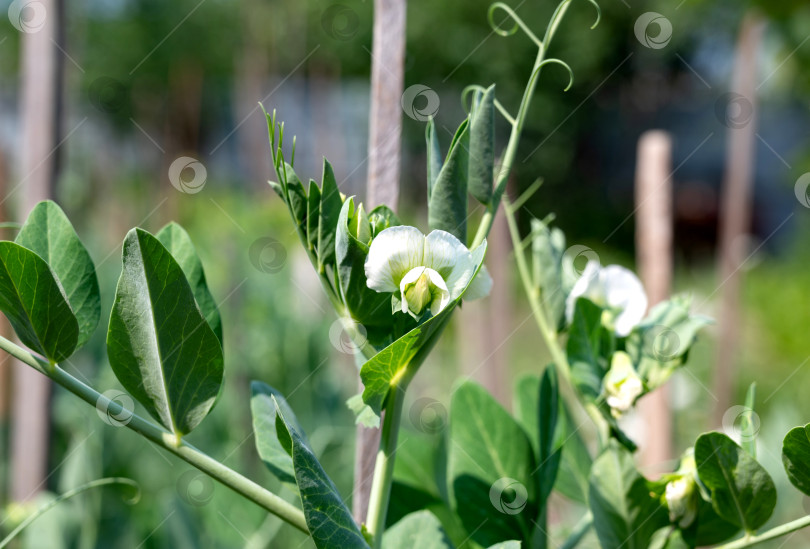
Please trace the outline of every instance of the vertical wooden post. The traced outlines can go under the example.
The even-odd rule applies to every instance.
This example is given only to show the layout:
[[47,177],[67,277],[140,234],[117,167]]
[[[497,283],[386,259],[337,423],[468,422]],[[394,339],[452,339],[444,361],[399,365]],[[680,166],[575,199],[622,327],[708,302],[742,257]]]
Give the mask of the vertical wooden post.
[[[56,179],[62,68],[63,60],[56,44],[63,43],[62,30],[63,5],[61,0],[38,0],[45,13],[45,23],[38,31],[22,33],[22,87],[21,92],[22,134],[22,152],[21,175],[23,196],[19,218],[24,218],[37,202],[52,197]],[[29,500],[45,487],[49,444],[50,414],[50,383],[48,379],[24,364],[15,361],[13,371],[13,423],[11,435],[11,467],[12,471],[11,496],[16,502]]]
[[[672,204],[671,163],[672,142],[668,133],[661,131],[647,131],[638,141],[636,175],[636,250],[640,276],[647,293],[650,307],[668,298],[670,294],[673,266],[672,234],[673,230]],[[644,425],[644,440],[640,447],[640,463],[647,473],[657,474],[665,472],[666,461],[672,459],[672,420],[670,412],[668,386],[664,385],[639,401],[638,410]]]
[[[399,173],[402,111],[400,105],[404,79],[406,0],[375,0],[372,55],[371,88],[366,205],[370,209],[384,203],[396,212],[399,190]],[[357,426],[353,500],[353,514],[358,523],[362,523],[366,517],[377,450],[380,439],[380,430]]]
[[740,101],[748,101],[751,111],[750,121],[740,125],[730,124],[727,133],[726,170],[721,194],[718,261],[718,280],[720,299],[716,361],[713,385],[713,391],[717,399],[714,412],[714,425],[719,426],[726,411],[732,404],[734,368],[738,355],[737,350],[739,342],[739,299],[741,279],[740,267],[746,253],[745,246],[741,245],[750,229],[751,205],[756,144],[755,140],[757,119],[756,80],[756,59],[760,46],[764,23],[759,16],[749,13],[743,20],[738,41],[734,72],[734,91],[741,96]]

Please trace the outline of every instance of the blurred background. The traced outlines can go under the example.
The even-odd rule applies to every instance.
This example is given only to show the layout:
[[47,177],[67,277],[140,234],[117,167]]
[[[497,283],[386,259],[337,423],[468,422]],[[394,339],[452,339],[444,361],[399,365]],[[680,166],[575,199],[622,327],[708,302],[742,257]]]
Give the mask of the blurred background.
[[[265,121],[257,102],[277,111],[288,135],[297,134],[296,169],[301,177],[319,179],[322,156],[329,158],[345,195],[365,193],[373,7],[370,1],[107,0],[28,2],[3,0],[0,39],[0,221],[23,221],[37,192],[53,196],[67,212],[98,265],[105,317],[111,306],[125,232],[136,224],[154,232],[170,220],[180,221],[194,240],[225,321],[226,391],[211,417],[190,438],[193,444],[268,487],[294,497],[266,471],[255,453],[249,410],[249,380],[260,379],[286,394],[327,470],[345,496],[352,492],[353,418],[343,402],[357,391],[354,365],[282,204],[265,182],[272,177]],[[691,292],[696,311],[725,320],[705,332],[668,389],[674,424],[670,458],[676,458],[705,429],[734,430],[734,417],[723,412],[741,403],[750,382],[757,380],[760,458],[780,487],[780,503],[770,525],[810,512],[810,502],[789,486],[780,461],[781,439],[789,428],[810,421],[808,261],[810,157],[810,5],[802,1],[601,0],[602,22],[591,31],[595,10],[587,1],[574,1],[549,52],[570,64],[576,78],[568,93],[566,70],[552,64],[544,70],[526,126],[509,192],[514,197],[540,176],[545,183],[521,212],[521,224],[554,213],[570,244],[587,246],[605,263],[636,264],[635,188],[638,138],[648,129],[666,130],[672,143],[668,183],[672,190],[674,292]],[[16,369],[2,356],[0,411],[2,430],[0,495],[7,511],[0,528],[6,530],[16,521],[11,502],[34,504],[96,477],[118,475],[133,478],[143,486],[139,504],[127,505],[125,491],[109,488],[79,496],[40,519],[20,547],[66,548],[307,547],[305,538],[132,433],[100,422],[95,411],[58,388],[51,391],[47,443],[40,454],[20,456],[10,443],[20,428]],[[407,10],[405,86],[422,85],[421,92],[403,103],[400,217],[426,230],[424,122],[419,113],[434,114],[444,151],[464,114],[460,96],[465,85],[497,83],[497,98],[514,114],[535,56],[535,45],[521,33],[505,38],[493,33],[487,21],[488,1],[411,2]],[[488,303],[466,306],[414,383],[406,413],[408,429],[441,435],[454,379],[469,374],[488,386],[508,409],[515,379],[548,363],[513,269],[509,240],[499,222],[490,240],[489,264],[497,285]],[[90,344],[64,367],[103,390],[120,389],[106,361],[104,320]],[[508,2],[540,37],[556,3],[512,0]],[[25,488],[18,469],[42,457],[47,475]],[[50,125],[54,141],[27,143],[26,123]],[[805,547],[810,537],[798,533],[772,547]],[[509,127],[499,118],[498,146],[505,145]],[[629,418],[631,431],[643,437],[643,422]],[[31,188],[45,169],[49,188]],[[44,147],[39,164],[24,151]],[[39,47],[27,47],[26,40],[40,31]]]

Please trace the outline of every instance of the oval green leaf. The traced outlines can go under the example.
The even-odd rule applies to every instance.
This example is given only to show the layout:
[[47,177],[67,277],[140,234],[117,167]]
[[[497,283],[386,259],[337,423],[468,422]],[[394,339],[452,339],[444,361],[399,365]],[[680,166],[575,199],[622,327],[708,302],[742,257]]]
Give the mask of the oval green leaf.
[[72,225],[60,207],[52,201],[44,201],[37,204],[31,212],[17,237],[15,242],[39,255],[51,268],[61,285],[78,323],[79,333],[76,349],[82,347],[92,335],[98,324],[100,316],[100,293],[94,264],[89,254],[76,233]]
[[222,348],[217,337],[197,307],[191,288],[181,267],[159,240],[144,230],[136,228],[128,233],[123,245],[123,270],[118,283],[107,336],[107,352],[112,369],[123,386],[167,429],[179,437],[192,431],[212,409],[221,388],[224,368]]
[[275,389],[259,381],[252,381],[251,386],[251,409],[255,441],[259,456],[271,472],[281,481],[296,484],[292,459],[279,441],[276,429],[276,404],[283,410],[285,418],[292,423],[297,432],[306,440],[295,415],[281,394]]
[[14,242],[2,241],[0,245],[0,309],[7,317],[20,340],[31,349],[39,353],[55,364],[69,357],[76,348],[79,334],[79,326],[68,302],[64,291],[48,264],[36,253]]
[[166,248],[181,267],[191,288],[196,302],[207,322],[222,344],[223,338],[221,317],[215,301],[208,287],[202,263],[191,239],[187,232],[178,223],[172,222],[165,226],[155,235]]
[[695,445],[695,458],[700,479],[711,492],[712,503],[716,512],[723,518],[749,533],[753,533],[770,518],[776,503],[776,490],[772,479],[765,469],[749,454],[726,435],[718,432],[713,432],[700,435]]
[[387,530],[383,537],[383,546],[387,549],[453,549],[453,545],[448,538],[436,516],[429,511],[423,510],[407,515]]
[[785,470],[790,481],[795,487],[806,495],[810,495],[810,424],[803,427],[796,427],[790,430],[785,437],[783,443],[782,458]]

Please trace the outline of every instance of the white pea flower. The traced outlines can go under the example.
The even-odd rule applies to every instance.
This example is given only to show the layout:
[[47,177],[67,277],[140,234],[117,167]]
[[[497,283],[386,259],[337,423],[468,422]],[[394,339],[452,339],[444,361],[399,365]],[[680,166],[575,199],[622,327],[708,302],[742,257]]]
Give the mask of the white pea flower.
[[696,489],[696,464],[694,458],[693,450],[689,449],[683,456],[679,469],[675,474],[675,478],[666,484],[664,497],[669,511],[670,521],[677,524],[682,528],[686,528],[691,525],[697,515],[699,496]]
[[[444,231],[435,230],[425,237],[415,226],[395,226],[383,230],[372,240],[365,264],[365,271],[368,287],[374,291],[397,293],[402,311],[416,317],[428,308],[434,316],[462,293],[475,273],[477,263],[469,249],[454,236]],[[465,294],[465,299],[476,299],[488,295],[493,281],[483,265]]]
[[635,401],[643,393],[643,383],[636,371],[628,354],[619,350],[612,356],[611,366],[604,379],[605,392],[607,396],[606,401],[611,410],[612,415],[618,418],[632,407]]
[[580,297],[585,297],[597,305],[608,308],[607,320],[612,324],[616,334],[621,337],[626,337],[643,318],[647,308],[648,302],[646,294],[642,285],[638,278],[632,271],[617,265],[610,265],[602,268],[598,261],[590,260],[586,266],[582,275],[574,285],[566,301],[566,316],[568,323],[572,322],[576,300]]

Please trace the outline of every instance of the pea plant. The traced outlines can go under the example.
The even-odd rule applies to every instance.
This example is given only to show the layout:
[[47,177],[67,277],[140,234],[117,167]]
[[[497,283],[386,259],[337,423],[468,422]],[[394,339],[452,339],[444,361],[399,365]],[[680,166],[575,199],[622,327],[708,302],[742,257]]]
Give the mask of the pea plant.
[[[561,547],[574,548],[591,533],[602,548],[687,548],[718,544],[725,549],[749,547],[810,525],[808,515],[760,533],[776,505],[775,483],[756,459],[755,429],[751,425],[755,395],[752,385],[745,407],[742,446],[721,432],[704,433],[683,454],[676,470],[653,480],[643,477],[634,461],[635,443],[623,431],[618,420],[686,363],[691,346],[709,319],[690,313],[690,299],[678,296],[650,308],[639,278],[624,267],[592,261],[579,273],[562,231],[547,220],[533,220],[527,238],[519,233],[516,214],[540,183],[513,201],[504,193],[541,69],[548,64],[568,65],[546,53],[572,0],[561,1],[541,39],[504,3],[492,4],[488,19],[497,35],[524,34],[538,46],[524,94],[514,116],[496,97],[495,87],[469,86],[461,98],[468,111],[444,154],[432,120],[426,121],[428,234],[405,223],[387,206],[369,207],[340,193],[331,164],[324,159],[321,181],[304,183],[294,171],[295,139],[285,153],[284,124],[266,113],[275,178],[270,185],[286,205],[303,247],[340,322],[356,348],[362,392],[347,402],[359,423],[382,430],[366,519],[358,525],[313,451],[294,413],[295,403],[261,380],[252,382],[251,412],[258,456],[275,476],[298,492],[298,505],[289,502],[192,446],[186,438],[213,410],[223,386],[223,325],[190,236],[174,222],[153,234],[136,227],[124,237],[121,271],[105,340],[110,367],[126,391],[147,411],[150,420],[70,375],[60,366],[92,336],[101,317],[100,293],[93,261],[63,211],[52,201],[36,205],[14,240],[0,242],[0,306],[24,347],[0,337],[0,348],[148,440],[184,460],[308,536],[317,548],[545,548],[553,544],[549,532],[565,537]],[[518,273],[538,329],[553,361],[519,382],[510,414],[482,386],[462,379],[452,393],[448,429],[428,441],[400,429],[407,389],[461,303],[488,295],[493,282],[483,263],[494,216],[503,205],[514,246]],[[797,489],[810,496],[810,424],[788,432],[781,452],[788,478]],[[554,492],[586,509],[575,525],[550,521],[549,501]],[[511,128],[507,144],[496,157],[495,123]],[[584,425],[597,436],[591,445],[581,433]],[[125,479],[105,479],[95,485],[132,482]],[[408,462],[397,468],[397,455]]]

